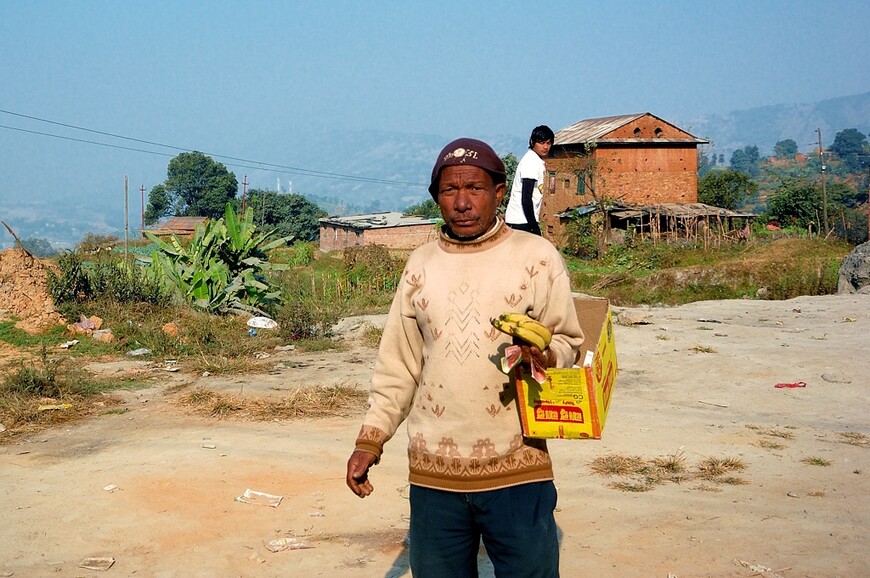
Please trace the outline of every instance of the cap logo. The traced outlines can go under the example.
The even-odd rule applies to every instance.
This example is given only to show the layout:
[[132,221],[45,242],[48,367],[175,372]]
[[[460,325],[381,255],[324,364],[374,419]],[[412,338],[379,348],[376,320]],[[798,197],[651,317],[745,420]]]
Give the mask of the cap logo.
[[447,153],[443,159],[443,163],[447,161],[451,158],[455,158],[460,160],[460,162],[464,162],[465,158],[478,159],[478,152],[476,151],[460,147],[449,153]]

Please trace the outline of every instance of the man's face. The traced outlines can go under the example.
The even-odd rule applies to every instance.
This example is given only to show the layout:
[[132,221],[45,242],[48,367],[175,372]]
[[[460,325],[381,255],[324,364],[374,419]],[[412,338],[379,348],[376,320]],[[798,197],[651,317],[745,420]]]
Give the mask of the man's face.
[[462,238],[473,238],[489,230],[496,221],[496,211],[505,191],[504,182],[495,186],[491,175],[481,168],[468,165],[447,166],[442,170],[439,181],[437,201],[444,220],[455,236]]
[[552,141],[548,141],[544,142],[539,142],[533,143],[532,149],[539,157],[544,158],[548,156],[550,149],[552,145]]

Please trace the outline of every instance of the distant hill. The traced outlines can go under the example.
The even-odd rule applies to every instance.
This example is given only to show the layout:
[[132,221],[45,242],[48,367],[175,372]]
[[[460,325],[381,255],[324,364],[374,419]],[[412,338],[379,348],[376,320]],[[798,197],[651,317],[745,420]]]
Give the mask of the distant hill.
[[821,128],[824,148],[831,145],[837,132],[850,128],[855,128],[866,135],[870,130],[870,92],[861,94],[841,97],[805,104],[781,104],[736,111],[722,115],[709,115],[686,121],[668,119],[697,136],[711,141],[711,151],[724,154],[726,163],[730,160],[731,153],[748,145],[757,146],[762,157],[771,155],[777,141],[793,138],[802,152],[812,152],[818,145],[817,129]]
[[[428,198],[427,188],[434,159],[445,144],[456,136],[391,132],[370,130],[366,131],[336,131],[320,133],[307,140],[304,150],[293,152],[299,165],[340,174],[381,180],[398,181],[410,185],[393,185],[331,178],[327,179],[301,175],[292,175],[292,191],[306,196],[331,214],[358,212],[401,210],[421,202]],[[527,144],[527,136],[474,135],[490,144],[500,156],[508,153],[521,154]]]
[[[303,194],[330,214],[348,214],[405,209],[428,198],[427,187],[433,160],[445,143],[458,135],[422,134],[364,130],[360,131],[312,131],[305,136],[304,146],[296,142],[288,143],[285,134],[256,135],[257,141],[288,152],[294,166],[331,173],[330,178],[299,174],[281,174],[281,191]],[[711,141],[710,153],[723,154],[727,164],[733,151],[748,145],[757,145],[762,156],[771,155],[776,141],[792,138],[802,152],[811,152],[817,144],[817,128],[822,128],[823,146],[829,147],[838,131],[853,127],[866,135],[870,130],[870,92],[807,104],[781,104],[688,119],[664,118],[694,135]],[[97,200],[87,206],[67,206],[19,198],[14,202],[0,203],[0,216],[13,226],[21,238],[36,237],[47,239],[58,247],[71,247],[87,232],[124,236],[123,211],[99,205]],[[527,135],[459,135],[480,138],[490,143],[500,156],[510,152],[520,157],[526,149]],[[134,200],[130,210],[130,236],[135,238],[138,225],[138,205]],[[0,245],[7,247],[13,244],[12,236],[0,234]],[[341,175],[374,179],[379,182],[363,181]],[[379,181],[399,181],[407,185],[388,184]],[[254,152],[254,142],[248,145]]]

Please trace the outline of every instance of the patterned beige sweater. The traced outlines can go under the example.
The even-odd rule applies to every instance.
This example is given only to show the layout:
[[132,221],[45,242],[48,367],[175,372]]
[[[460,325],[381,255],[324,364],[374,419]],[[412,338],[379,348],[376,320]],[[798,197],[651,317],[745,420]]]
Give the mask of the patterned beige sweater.
[[408,259],[383,332],[369,398],[369,408],[355,446],[380,456],[385,442],[393,436],[402,422],[408,419],[410,484],[445,490],[467,492],[496,489],[529,482],[554,479],[546,441],[522,438],[513,380],[501,371],[499,361],[511,338],[493,328],[488,320],[506,311],[523,312],[556,330],[550,348],[556,353],[558,367],[571,367],[583,337],[575,312],[567,272],[559,252],[544,238],[510,229],[501,223],[483,237],[468,243],[457,242],[442,234],[438,240],[416,249]]

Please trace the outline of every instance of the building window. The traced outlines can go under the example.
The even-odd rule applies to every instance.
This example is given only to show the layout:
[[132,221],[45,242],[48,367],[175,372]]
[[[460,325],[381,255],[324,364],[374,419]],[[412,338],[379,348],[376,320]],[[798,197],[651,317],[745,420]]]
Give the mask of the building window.
[[579,172],[577,176],[577,187],[576,194],[579,196],[585,195],[586,191],[585,172]]
[[657,127],[655,130],[655,137],[658,138],[662,138],[663,136],[663,131],[661,128]]
[[554,171],[550,171],[549,174],[549,189],[551,194],[555,194],[556,190],[556,174]]
[[639,138],[641,135],[641,129],[639,128],[635,128],[633,132],[634,132],[634,137]]
[[566,190],[570,189],[570,179],[566,178],[563,182],[564,186],[564,190]]

